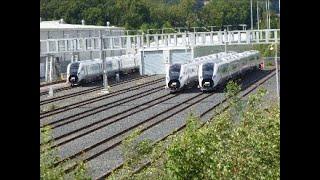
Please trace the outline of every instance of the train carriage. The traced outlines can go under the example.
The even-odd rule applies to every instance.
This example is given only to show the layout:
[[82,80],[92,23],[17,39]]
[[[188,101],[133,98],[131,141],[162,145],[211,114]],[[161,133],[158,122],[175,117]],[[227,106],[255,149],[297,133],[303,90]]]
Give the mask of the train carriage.
[[[101,59],[96,59],[92,60],[87,60],[79,61],[71,63],[67,66],[67,83],[71,83],[71,86],[77,85],[98,80],[101,80],[103,76],[103,64]],[[105,62],[106,69],[107,73],[107,75],[113,77],[118,73],[128,73],[137,71],[139,68],[137,57],[138,56],[131,55],[127,55],[112,57],[106,57]]]
[[241,53],[235,54],[210,61],[199,64],[199,86],[202,91],[208,91],[212,90],[219,84],[230,78],[232,78],[240,74],[245,72],[250,69],[258,68],[261,63],[260,58],[260,52],[252,50]]
[[198,75],[199,65],[202,63],[211,61],[213,59],[218,59],[222,57],[229,56],[235,54],[235,52],[231,52],[225,53],[226,52],[223,52],[215,54],[209,56],[196,58],[191,62],[190,63],[180,64],[176,63],[171,65],[166,68],[166,89],[167,89],[172,93],[179,91],[187,87],[193,86],[198,84]]

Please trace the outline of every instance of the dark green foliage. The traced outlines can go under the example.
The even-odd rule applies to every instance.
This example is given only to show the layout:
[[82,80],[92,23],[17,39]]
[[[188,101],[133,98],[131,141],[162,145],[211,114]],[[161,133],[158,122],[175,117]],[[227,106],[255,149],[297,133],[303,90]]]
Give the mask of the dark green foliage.
[[[201,1],[197,0],[40,0],[40,16],[45,20],[50,20],[63,18],[68,23],[80,24],[82,19],[86,20],[86,24],[99,25],[106,25],[107,20],[113,25],[126,27],[128,29],[134,29],[159,28],[171,26],[176,27],[209,26],[218,26],[218,29],[225,25],[232,24],[230,25],[246,24],[250,27],[250,1],[246,0],[234,0],[230,1],[222,0],[212,0],[205,6],[201,5]],[[265,21],[265,11],[261,2],[260,13],[260,28],[264,28],[266,24]],[[271,28],[279,28],[279,20],[274,11],[272,11],[271,22]],[[257,27],[256,18],[256,1],[254,1],[254,26]],[[276,7],[276,2],[271,1],[272,5]]]
[[256,94],[250,96],[244,111],[244,115],[240,124],[232,124],[231,114],[226,112],[216,117],[213,123],[206,127],[199,130],[187,131],[182,137],[175,140],[167,152],[168,158],[166,164],[167,172],[172,179],[279,179],[280,165],[280,134],[279,107],[276,105],[266,110],[259,107],[262,97],[265,93],[265,90],[261,90]]
[[[151,165],[139,173],[134,175],[132,171],[123,171],[117,174],[113,174],[112,179],[133,179],[137,180],[152,179],[170,180],[173,179],[271,179],[280,179],[280,112],[278,104],[272,104],[266,108],[262,108],[262,99],[266,93],[266,89],[258,89],[257,93],[250,95],[248,99],[243,101],[244,106],[238,112],[243,112],[239,122],[234,123],[232,117],[232,108],[238,99],[234,97],[240,89],[236,83],[230,82],[227,86],[227,94],[230,99],[229,104],[229,109],[214,117],[214,119],[200,128],[199,118],[195,116],[191,113],[187,119],[187,125],[185,131],[178,135],[170,136],[168,141],[159,143],[157,147],[152,148]],[[139,134],[138,131],[129,137],[129,142],[133,142]]]
[[85,165],[83,162],[79,162],[76,164],[76,168],[70,174],[66,174],[64,171],[64,167],[70,162],[67,161],[57,166],[53,166],[56,162],[60,161],[57,150],[56,148],[51,148],[53,143],[49,141],[52,139],[51,134],[51,129],[48,125],[47,127],[40,129],[40,141],[44,144],[40,146],[40,179],[43,180],[58,180],[69,179],[84,180],[88,180],[92,179],[87,175],[87,170]]
[[140,130],[136,130],[125,139],[122,144],[122,149],[125,160],[125,165],[128,170],[132,171],[135,167],[136,164],[142,160],[144,156],[150,154],[152,150],[151,142],[148,139],[140,141],[137,141],[137,137],[141,134]]

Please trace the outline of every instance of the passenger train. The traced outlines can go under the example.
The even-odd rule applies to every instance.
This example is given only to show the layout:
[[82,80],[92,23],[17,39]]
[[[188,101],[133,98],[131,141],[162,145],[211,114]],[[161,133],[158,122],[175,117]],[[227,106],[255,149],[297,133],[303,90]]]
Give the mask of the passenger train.
[[219,84],[230,78],[237,76],[237,75],[246,71],[250,69],[259,68],[261,64],[260,55],[259,51],[251,50],[252,51],[247,51],[220,58],[213,59],[207,62],[201,63],[199,66],[198,80],[200,89],[203,91],[211,91]]
[[166,68],[166,89],[167,89],[172,93],[179,91],[187,87],[191,87],[194,85],[198,85],[198,70],[199,70],[198,66],[202,63],[207,62],[213,59],[218,59],[222,57],[229,56],[233,54],[235,54],[235,52],[230,52],[226,53],[224,52],[220,52],[222,53],[213,54],[209,56],[197,58],[195,58],[192,62],[183,64],[176,63],[171,65]]
[[[67,67],[67,83],[70,83],[72,87],[73,86],[102,79],[103,75],[103,64],[101,59],[96,59],[92,60],[86,60],[74,62],[70,63]],[[139,70],[139,62],[137,56],[132,55],[130,54],[131,55],[127,55],[112,57],[107,57],[105,61],[106,69],[108,77],[109,76],[115,76],[116,73],[127,73],[134,72]]]

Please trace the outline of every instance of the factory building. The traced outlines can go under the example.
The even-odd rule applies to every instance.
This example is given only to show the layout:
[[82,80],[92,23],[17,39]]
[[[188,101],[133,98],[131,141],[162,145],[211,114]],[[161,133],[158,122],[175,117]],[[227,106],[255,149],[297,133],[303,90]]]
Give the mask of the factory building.
[[[118,36],[125,35],[125,31],[124,28],[112,26],[110,26],[108,21],[107,26],[86,25],[84,20],[82,20],[82,24],[69,24],[65,23],[63,19],[54,21],[41,21],[40,17],[40,40],[54,39],[75,38],[82,38],[99,37],[100,31],[103,36]],[[76,52],[70,53],[70,52],[54,54],[54,63],[52,63],[54,79],[58,79],[64,76],[66,72],[67,66],[71,61],[78,61],[99,58],[100,56],[99,52],[95,51],[87,51],[83,52]],[[48,73],[49,66],[51,65],[48,61],[47,55],[42,55],[41,51],[45,51],[41,44],[40,45],[40,82],[45,81],[46,74]],[[125,50],[113,50],[111,51],[106,51],[105,54],[107,56],[117,56],[125,54]],[[88,48],[92,47],[95,41],[86,41],[86,42],[78,42],[78,46],[82,46],[86,43],[86,47]],[[59,48],[65,48],[69,45],[63,44],[59,44]]]

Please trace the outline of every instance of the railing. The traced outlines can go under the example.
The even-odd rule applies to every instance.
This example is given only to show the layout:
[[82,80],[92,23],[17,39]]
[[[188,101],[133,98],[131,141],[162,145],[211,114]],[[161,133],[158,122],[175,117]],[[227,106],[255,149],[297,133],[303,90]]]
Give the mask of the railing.
[[78,38],[50,39],[44,40],[40,40],[40,55],[60,53],[66,53],[90,51],[101,51],[100,45],[102,45],[102,51],[111,50],[125,50],[145,48],[153,48],[176,47],[220,45],[224,45],[226,42],[228,45],[237,44],[263,44],[280,43],[280,29],[266,29],[262,30],[221,31],[201,32],[193,32],[158,34],[129,35],[117,36],[104,36],[100,37]]

